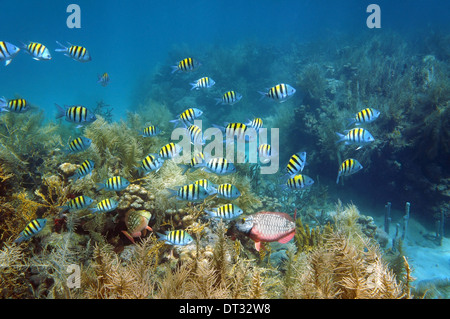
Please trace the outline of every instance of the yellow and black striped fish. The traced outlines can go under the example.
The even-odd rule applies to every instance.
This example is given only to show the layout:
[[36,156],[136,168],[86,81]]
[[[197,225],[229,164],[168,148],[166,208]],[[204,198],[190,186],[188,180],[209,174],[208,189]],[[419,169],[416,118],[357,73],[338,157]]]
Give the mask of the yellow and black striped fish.
[[104,87],[105,87],[109,84],[110,78],[109,74],[106,72],[101,75],[98,75],[98,79],[97,83],[99,83]]
[[197,108],[188,108],[180,114],[179,114],[177,119],[173,120],[170,120],[170,122],[175,123],[175,128],[181,121],[185,126],[185,127],[190,125],[192,121],[193,121],[197,118],[203,114],[203,111]]
[[204,165],[206,171],[217,174],[218,175],[225,175],[229,174],[234,173],[236,172],[236,168],[233,163],[230,162],[226,159],[222,157],[215,157],[217,158],[212,158],[207,161]]
[[88,110],[86,107],[82,106],[65,106],[65,108],[63,108],[57,104],[54,104],[58,107],[56,118],[58,118],[65,117],[66,121],[67,121],[75,123],[90,123],[96,120],[96,118],[95,114]]
[[380,113],[381,112],[377,110],[372,108],[366,108],[355,114],[355,116],[349,120],[348,126],[354,124],[355,122],[357,126],[358,125],[365,123],[370,123],[374,121],[379,117]]
[[201,179],[196,181],[193,183],[201,186],[211,195],[215,194],[217,191],[217,185],[214,184],[207,179]]
[[18,53],[19,53],[20,49],[14,45],[10,43],[4,41],[0,41],[0,60],[4,60],[5,62],[5,66],[7,66]]
[[231,184],[227,183],[222,183],[224,184],[219,184],[217,187],[217,197],[219,198],[230,199],[232,200],[238,198],[241,194],[237,187]]
[[152,137],[157,135],[161,133],[161,130],[155,126],[154,125],[150,125],[150,126],[144,128],[143,133],[142,132],[141,136],[146,137]]
[[286,183],[287,187],[291,189],[301,189],[310,186],[314,183],[314,180],[308,176],[300,174],[298,174],[288,179]]
[[179,71],[183,71],[184,72],[196,70],[201,64],[201,63],[194,59],[190,57],[189,57],[177,62],[179,63],[175,66],[172,66],[172,73]]
[[187,128],[191,141],[192,144],[198,144],[203,145],[205,144],[205,140],[203,139],[203,135],[202,131],[200,127],[196,125],[191,125]]
[[87,62],[91,61],[91,57],[88,51],[85,47],[76,45],[73,45],[69,43],[70,47],[67,47],[56,41],[59,46],[60,44],[61,48],[59,49],[55,49],[56,52],[64,52],[64,55],[73,59],[80,62]]
[[361,128],[353,128],[353,129],[345,131],[345,135],[337,132],[335,133],[338,135],[339,139],[336,143],[340,142],[345,141],[344,145],[348,145],[355,144],[360,146],[356,149],[358,150],[365,145],[374,141],[375,140],[371,133],[365,129]]
[[360,163],[360,162],[355,159],[350,158],[345,160],[344,160],[340,166],[336,182],[338,184],[341,176],[348,176],[353,174],[361,170],[363,167]]
[[24,44],[23,48],[36,60],[49,60],[52,58],[50,53],[47,47],[44,45],[40,43],[35,42],[31,42],[27,45]]
[[167,144],[162,147],[161,148],[158,154],[160,158],[164,159],[168,159],[173,158],[179,155],[182,150],[182,147],[179,145],[172,142]]
[[81,137],[79,137],[73,140],[69,143],[69,152],[74,153],[80,152],[85,150],[90,147],[91,143],[92,145],[92,140],[83,136]]
[[175,196],[179,200],[189,201],[192,202],[196,202],[204,200],[205,198],[209,196],[209,194],[206,190],[206,189],[201,186],[197,184],[186,184],[188,185],[180,186],[177,190],[167,189],[170,193],[170,197]]
[[267,97],[271,98],[281,103],[285,101],[294,95],[296,91],[293,87],[288,84],[282,83],[277,85],[267,90],[269,91],[265,92],[260,92],[258,93],[262,94],[262,98]]
[[16,113],[23,113],[29,110],[29,105],[26,100],[21,98],[19,99],[15,99],[7,101],[3,96],[1,99],[0,97],[0,112],[5,111],[10,111]]
[[93,199],[87,196],[82,195],[77,197],[76,197],[67,202],[65,206],[58,206],[64,210],[70,210],[68,211],[75,210],[79,210],[87,207],[91,204],[93,203]]
[[301,172],[306,164],[306,152],[300,152],[291,156],[286,167],[287,173],[292,176],[296,175],[297,173]]
[[166,231],[166,234],[162,234],[157,232],[157,236],[158,235],[160,240],[163,240],[167,244],[178,246],[183,246],[191,244],[194,241],[192,237],[186,231],[182,230],[176,230],[174,231]]
[[29,239],[41,231],[45,227],[47,220],[42,218],[40,219],[35,219],[30,222],[29,223],[14,242],[16,243],[20,243],[25,240]]
[[107,179],[102,183],[98,183],[97,186],[97,191],[98,191],[104,188],[105,189],[111,191],[121,191],[123,190],[130,185],[129,181],[123,177],[119,176],[114,176],[112,177]]
[[196,89],[204,88],[208,88],[212,87],[215,83],[215,82],[212,78],[208,77],[203,77],[190,84],[192,86],[191,90]]
[[143,172],[147,174],[153,171],[157,172],[162,166],[164,161],[156,156],[150,154],[144,158],[141,163],[140,167],[135,167],[139,172]]
[[231,90],[224,93],[221,98],[216,98],[216,105],[220,103],[223,105],[232,105],[238,102],[242,99],[242,95],[239,93],[235,91]]
[[263,120],[260,118],[254,118],[253,120],[249,121],[246,125],[253,128],[257,131],[261,128],[263,124]]
[[187,164],[179,164],[179,165],[183,170],[182,174],[183,176],[186,172],[186,171],[190,169],[192,171],[191,172],[196,170],[199,168],[204,166],[205,157],[203,153],[199,152],[191,158],[190,162]]
[[92,174],[92,170],[93,170],[95,165],[94,161],[87,159],[89,160],[86,160],[79,166],[75,172],[75,174],[69,178],[69,180],[73,180],[75,181],[84,177],[88,175],[88,174]]
[[243,210],[239,207],[237,205],[231,204],[230,203],[218,207],[213,210],[214,211],[205,210],[205,211],[210,217],[218,219],[228,220],[232,220],[243,214]]
[[250,128],[245,124],[241,123],[228,123],[225,128],[226,141],[230,141],[235,139],[233,138],[236,137],[238,141],[243,141],[250,142],[256,140],[257,136],[256,135],[256,130],[252,128],[248,129]]
[[90,209],[91,213],[103,213],[110,212],[116,209],[118,205],[118,203],[115,199],[111,198],[110,200],[109,198],[101,201],[97,204],[95,208],[92,208]]

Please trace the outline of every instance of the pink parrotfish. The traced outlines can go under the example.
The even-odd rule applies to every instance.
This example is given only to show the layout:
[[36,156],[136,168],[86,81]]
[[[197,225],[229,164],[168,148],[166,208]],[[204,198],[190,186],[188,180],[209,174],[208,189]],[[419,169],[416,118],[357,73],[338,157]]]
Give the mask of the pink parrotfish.
[[294,237],[296,228],[295,224],[296,212],[295,210],[294,219],[286,213],[278,212],[269,212],[263,211],[247,216],[235,225],[239,231],[244,233],[255,241],[255,247],[258,252],[261,248],[261,242],[273,242],[277,241],[284,244],[290,241]]

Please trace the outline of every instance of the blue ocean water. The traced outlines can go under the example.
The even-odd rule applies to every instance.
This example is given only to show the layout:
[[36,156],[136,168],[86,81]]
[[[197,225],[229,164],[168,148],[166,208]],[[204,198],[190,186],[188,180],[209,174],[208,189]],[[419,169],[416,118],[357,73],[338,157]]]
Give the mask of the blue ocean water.
[[[167,63],[167,52],[175,45],[183,44],[201,52],[202,46],[216,44],[233,46],[248,39],[288,47],[291,41],[309,41],[333,34],[356,34],[367,31],[366,20],[366,8],[372,1],[220,1],[191,0],[187,1],[87,1],[24,0],[20,1],[1,1],[2,18],[1,39],[18,45],[22,42],[35,41],[48,45],[52,52],[53,60],[36,62],[25,54],[19,54],[9,66],[0,68],[0,95],[11,99],[16,95],[25,97],[33,104],[45,110],[50,118],[55,112],[54,103],[93,106],[97,101],[102,100],[114,107],[114,117],[118,119],[124,116],[126,110],[132,107],[136,90],[145,75],[152,73],[156,66]],[[414,30],[421,30],[432,25],[448,27],[448,1],[376,1],[382,9],[382,30],[372,30],[373,34],[391,29],[398,30],[408,36],[414,36]],[[74,61],[53,50],[58,47],[55,41],[63,43],[69,42],[87,47],[92,55],[92,62],[83,64]],[[65,23],[69,15],[66,10],[70,3],[78,4],[81,9],[81,29],[69,29]],[[107,71],[111,77],[111,83],[106,89],[97,85],[97,75]]]

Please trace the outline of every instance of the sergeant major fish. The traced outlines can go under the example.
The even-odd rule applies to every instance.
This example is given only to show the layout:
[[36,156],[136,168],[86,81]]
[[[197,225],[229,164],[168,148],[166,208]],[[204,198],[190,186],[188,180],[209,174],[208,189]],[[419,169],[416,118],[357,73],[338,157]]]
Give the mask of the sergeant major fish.
[[349,122],[347,126],[349,126],[355,123],[356,125],[360,125],[364,123],[370,123],[376,120],[380,115],[380,111],[377,110],[372,108],[366,108],[355,114],[354,118],[349,119]]
[[166,244],[177,246],[185,246],[190,244],[194,241],[190,234],[183,230],[175,230],[173,231],[167,231],[163,234],[157,232],[159,239],[165,241]]
[[92,174],[92,170],[94,169],[95,163],[94,161],[87,159],[89,160],[85,160],[76,170],[74,175],[70,177],[69,176],[69,180],[73,180],[74,182],[90,174]]
[[160,158],[165,159],[171,159],[180,155],[182,148],[179,144],[176,144],[172,142],[170,143],[169,143],[160,148],[158,155]]
[[203,166],[205,159],[205,158],[204,154],[200,152],[193,156],[191,160],[188,164],[178,164],[183,170],[182,175],[184,175],[189,169],[191,173],[192,172]]
[[287,166],[286,167],[287,175],[288,173],[291,177],[297,174],[303,170],[306,164],[306,152],[299,152],[297,153],[292,155],[288,162]]
[[1,98],[0,99],[0,112],[7,111],[7,112],[22,113],[27,112],[30,108],[30,106],[26,100],[21,98],[17,99],[13,99],[8,101],[3,97]]
[[90,111],[84,106],[66,106],[63,108],[57,104],[54,104],[58,107],[56,118],[65,117],[66,121],[74,123],[79,123],[80,125],[76,127],[80,127],[84,124],[93,122],[97,119],[95,114]]
[[197,108],[189,108],[184,111],[178,115],[178,118],[174,120],[170,120],[171,123],[174,123],[174,127],[177,127],[180,122],[184,124],[185,126],[186,127],[192,124],[191,122],[202,115],[203,111]]
[[241,193],[236,186],[233,185],[228,183],[222,183],[224,184],[219,184],[217,187],[217,197],[220,198],[228,199],[233,200],[237,198],[241,195]]
[[352,128],[354,129],[344,131],[345,135],[336,132],[336,133],[339,138],[339,140],[335,143],[339,143],[343,141],[345,145],[350,145],[355,144],[359,147],[355,150],[357,150],[370,143],[374,141],[375,140],[371,133],[365,129],[361,128]]
[[339,170],[336,182],[338,184],[341,176],[348,176],[356,173],[362,169],[363,167],[360,163],[360,162],[355,159],[350,158],[345,160],[341,163]]
[[203,77],[190,84],[192,86],[191,90],[195,90],[194,89],[198,90],[201,88],[211,88],[215,83],[215,82],[212,78],[208,77]]
[[230,162],[226,159],[222,157],[218,157],[216,158],[212,158],[210,159],[206,162],[202,164],[205,167],[202,169],[208,171],[206,172],[214,173],[218,175],[226,175],[231,174],[236,172],[236,168],[233,163]]
[[98,83],[104,87],[105,87],[109,84],[110,78],[109,74],[106,72],[101,75],[98,75],[98,79],[97,83]]
[[68,211],[84,209],[93,203],[93,199],[87,196],[82,195],[74,198],[69,201],[65,204],[65,205],[57,207],[65,210],[70,210]]
[[135,167],[138,171],[140,173],[144,173],[145,175],[149,173],[154,171],[157,172],[162,166],[164,162],[164,160],[152,154],[148,154],[142,161],[139,167]]
[[178,71],[184,71],[182,72],[192,71],[196,70],[201,64],[201,63],[194,59],[190,57],[188,57],[178,62],[177,64],[178,65],[172,66],[172,73],[174,73]]
[[69,141],[68,152],[72,153],[76,153],[81,152],[89,148],[92,143],[92,140],[86,137],[83,136],[76,138],[70,142]]
[[23,43],[23,49],[27,51],[27,53],[31,55],[33,59],[38,61],[41,60],[48,60],[52,59],[52,57],[47,47],[44,45],[40,43],[34,42],[29,42],[27,45]]
[[281,243],[287,243],[294,237],[296,229],[295,224],[296,212],[294,216],[294,221],[288,214],[280,212],[269,212],[263,211],[244,217],[240,222],[236,223],[236,228],[241,232],[245,234],[255,241],[255,249],[260,252],[261,242],[272,242],[277,241]]
[[284,102],[290,98],[295,94],[296,90],[291,86],[289,84],[281,83],[282,84],[278,84],[271,88],[266,92],[259,92],[262,96],[262,98],[267,97],[277,101],[281,103]]
[[218,207],[211,211],[209,210],[205,210],[205,214],[206,212],[211,218],[227,220],[232,220],[243,214],[243,210],[239,207],[237,205],[231,204],[225,204]]
[[232,90],[224,93],[221,98],[216,98],[216,105],[221,103],[223,105],[233,105],[238,102],[242,99],[242,95],[239,93],[233,90]]
[[118,204],[118,201],[112,198],[107,198],[97,203],[96,207],[90,209],[91,214],[96,213],[105,213],[113,211],[117,208]]
[[100,189],[105,189],[109,191],[121,191],[128,187],[131,183],[126,179],[120,176],[114,176],[112,177],[107,179],[102,183],[98,183],[97,186],[97,191],[102,190]]
[[76,45],[73,45],[69,43],[67,44],[71,47],[67,47],[61,44],[60,42],[56,41],[57,44],[61,46],[61,48],[57,49],[54,50],[57,52],[63,52],[65,56],[69,57],[77,61],[82,62],[87,62],[91,61],[91,57],[87,49],[84,47]]
[[206,189],[201,186],[197,184],[187,184],[187,185],[176,187],[178,188],[174,190],[172,189],[168,189],[169,193],[170,193],[169,197],[171,197],[176,196],[177,200],[181,200],[193,202],[198,202],[202,201],[209,196],[209,194],[206,190]]
[[305,188],[310,186],[314,184],[314,180],[308,176],[300,174],[298,174],[288,179],[285,186],[286,186],[291,189],[296,190]]
[[4,41],[0,41],[0,60],[4,60],[5,62],[5,66],[9,65],[14,57],[19,53],[20,49],[16,46],[10,43]]
[[146,137],[151,137],[156,136],[161,133],[161,130],[155,126],[153,125],[151,125],[144,128],[142,133],[141,136]]
[[20,234],[18,238],[13,242],[17,243],[21,243],[21,242],[29,239],[37,234],[42,231],[42,230],[45,226],[47,222],[47,219],[41,218],[39,219],[35,219],[29,222],[27,226],[25,228]]

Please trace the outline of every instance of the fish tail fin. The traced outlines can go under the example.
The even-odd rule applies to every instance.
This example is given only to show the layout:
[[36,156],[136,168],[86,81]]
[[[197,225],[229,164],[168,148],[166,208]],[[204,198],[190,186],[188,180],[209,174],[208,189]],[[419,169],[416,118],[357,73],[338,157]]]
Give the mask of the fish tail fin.
[[354,118],[349,118],[348,120],[347,127],[353,125],[356,121],[356,119]]
[[98,191],[106,187],[105,183],[97,183],[97,187],[96,191]]
[[172,70],[171,74],[172,72],[172,74],[178,71],[178,66],[171,66]]
[[56,119],[60,118],[64,116],[65,116],[65,109],[63,108],[59,105],[55,103],[55,104],[57,108],[57,112]]
[[178,190],[171,189],[167,188],[168,193],[169,191],[169,196],[166,198],[170,198],[178,195]]
[[7,106],[7,101],[5,97],[1,97],[0,100],[0,108]]
[[67,47],[63,45],[58,41],[55,42],[60,46],[62,47],[54,50],[57,52],[65,52],[69,49]]
[[217,105],[222,102],[222,99],[220,98],[215,98],[216,102],[216,106]]
[[341,175],[339,171],[336,182],[337,185],[339,182],[340,177]]
[[191,90],[198,89],[197,84],[196,82],[194,82],[190,83],[191,87],[192,85]]
[[260,101],[267,97],[267,93],[265,92],[258,91],[259,94],[261,94],[261,96],[259,100]]
[[185,164],[178,164],[179,167],[183,169],[182,175],[184,175],[189,169],[189,165]]
[[157,239],[162,240],[166,240],[167,236],[158,232],[155,233],[157,234],[159,238]]
[[340,133],[336,132],[336,134],[338,137],[340,139],[335,142],[336,144],[341,142],[345,140],[345,135]]
[[21,235],[13,242],[17,244],[18,244],[25,240],[25,237]]

